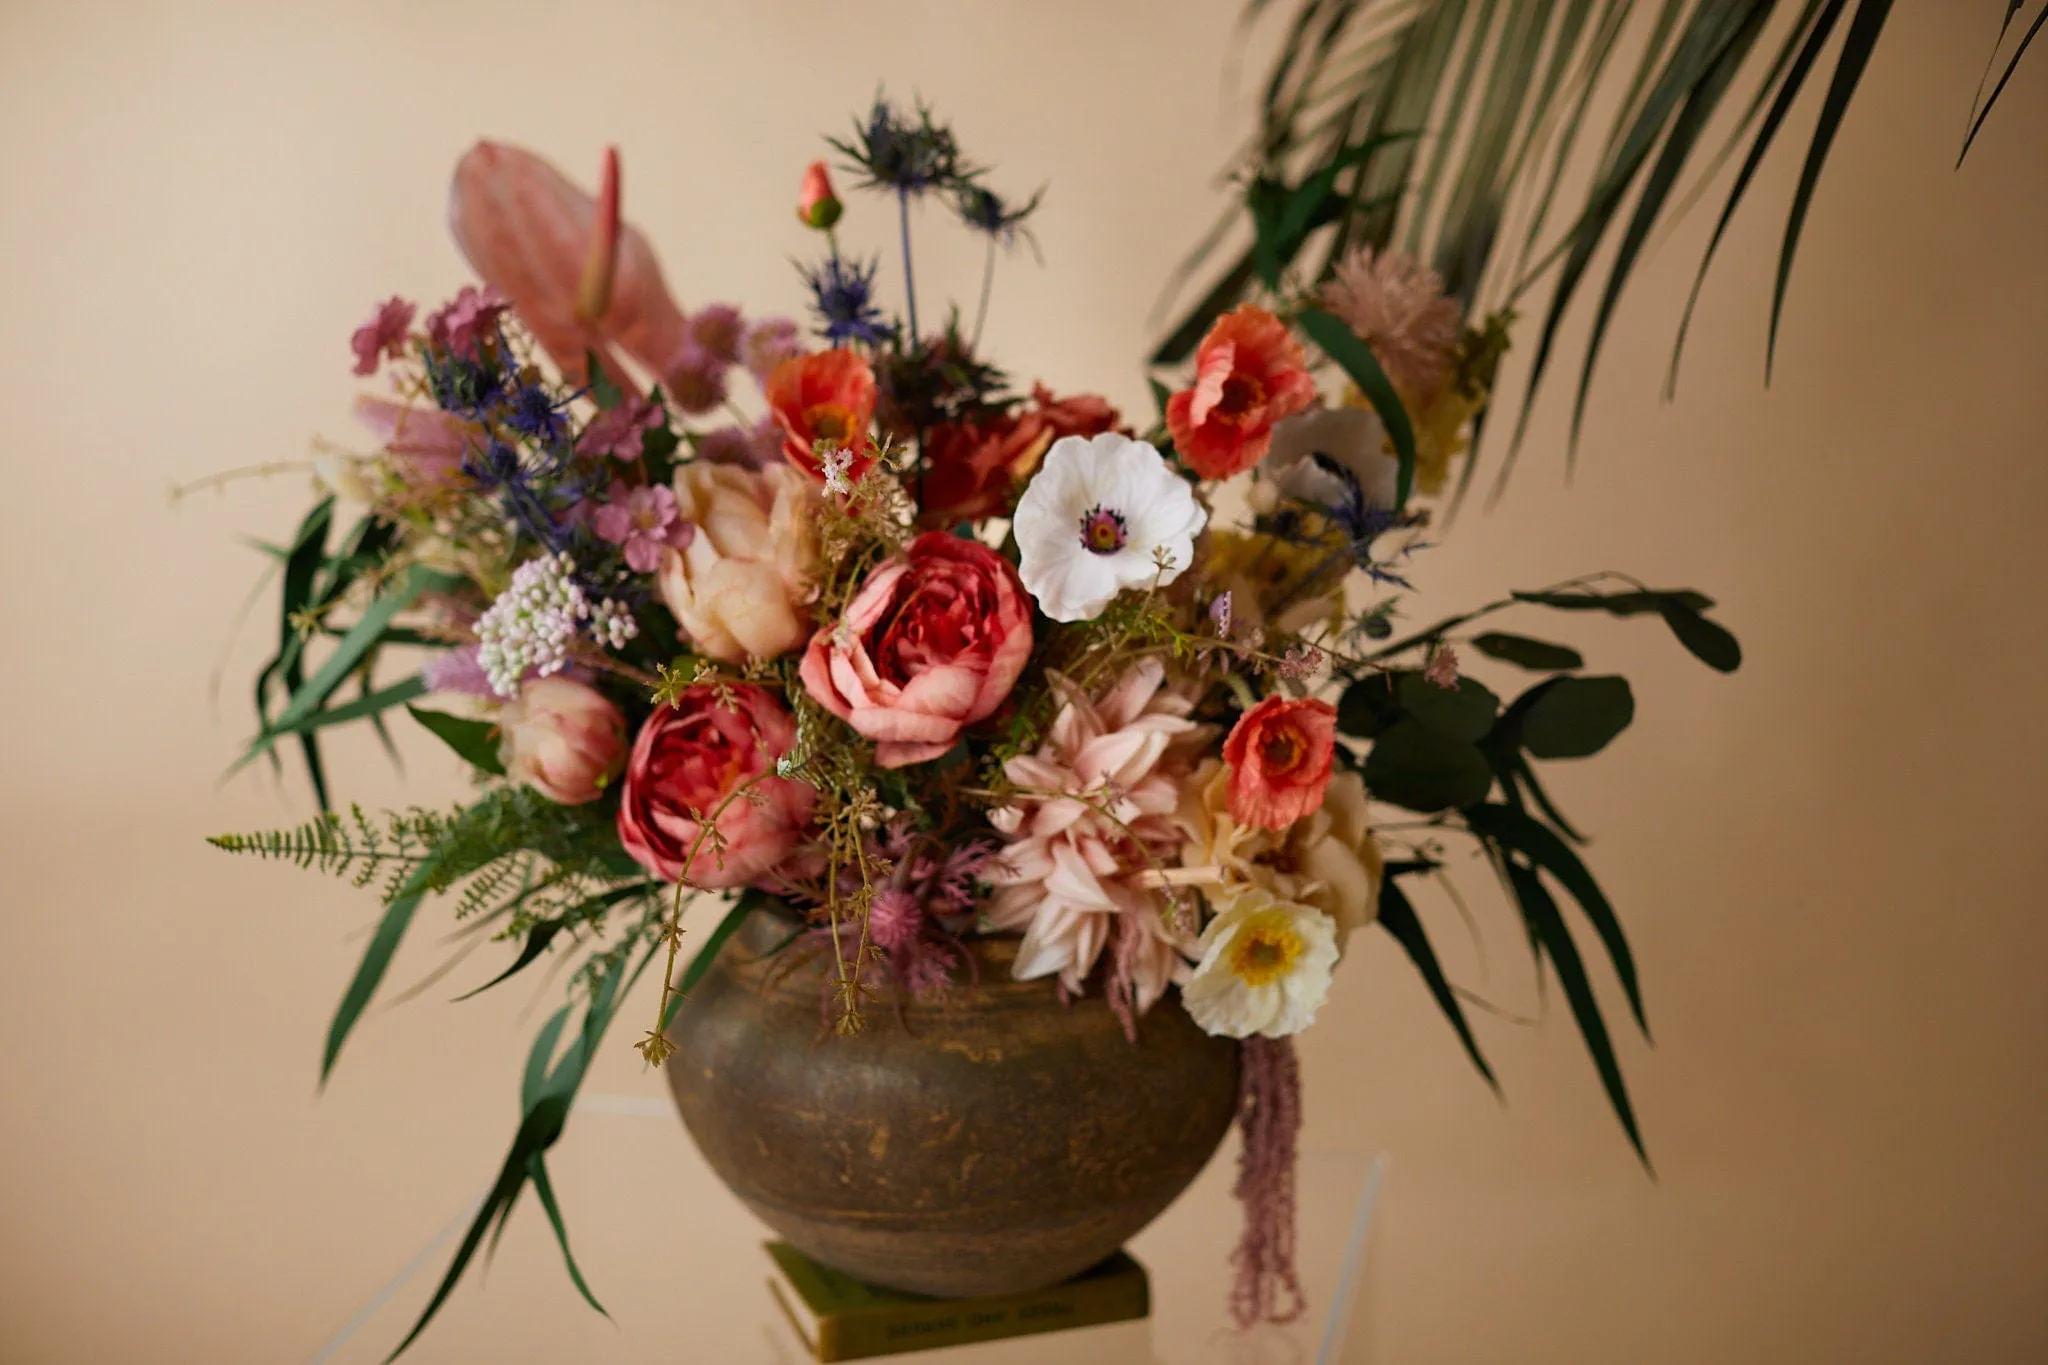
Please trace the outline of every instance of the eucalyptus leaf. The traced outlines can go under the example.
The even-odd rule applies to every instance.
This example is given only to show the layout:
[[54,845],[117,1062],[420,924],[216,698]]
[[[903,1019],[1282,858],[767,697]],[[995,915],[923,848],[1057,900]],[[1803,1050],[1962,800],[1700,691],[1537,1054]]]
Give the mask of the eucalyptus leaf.
[[1483,752],[1471,742],[1454,737],[1404,717],[1375,740],[1363,769],[1364,782],[1376,798],[1425,814],[1482,802],[1493,785],[1494,773]]
[[1719,672],[1732,673],[1740,667],[1742,656],[1739,643],[1730,631],[1677,601],[1666,601],[1661,608],[1661,615],[1682,645],[1698,659]]
[[1714,600],[1692,589],[1632,590],[1610,593],[1577,590],[1557,592],[1536,592],[1516,591],[1512,595],[1515,600],[1560,610],[1601,611],[1618,616],[1629,616],[1662,612],[1667,604],[1675,604],[1697,612],[1709,609],[1715,605]]
[[1538,759],[1584,758],[1598,752],[1630,724],[1634,714],[1633,694],[1626,679],[1618,676],[1571,677],[1566,675],[1541,684],[1539,693],[1519,717],[1519,737],[1523,748]]
[[1403,711],[1425,726],[1457,739],[1476,742],[1491,730],[1499,710],[1499,700],[1493,692],[1475,679],[1459,676],[1451,687],[1441,687],[1429,681],[1422,673],[1410,671],[1398,675],[1395,692]]
[[1396,695],[1395,675],[1387,673],[1372,673],[1351,683],[1340,696],[1337,706],[1337,728],[1344,734],[1358,738],[1368,739],[1376,737],[1402,717],[1403,711]]
[[1470,643],[1481,652],[1493,658],[1533,671],[1553,671],[1574,670],[1583,666],[1584,660],[1578,651],[1568,647],[1525,636],[1500,632],[1486,632],[1473,637]]

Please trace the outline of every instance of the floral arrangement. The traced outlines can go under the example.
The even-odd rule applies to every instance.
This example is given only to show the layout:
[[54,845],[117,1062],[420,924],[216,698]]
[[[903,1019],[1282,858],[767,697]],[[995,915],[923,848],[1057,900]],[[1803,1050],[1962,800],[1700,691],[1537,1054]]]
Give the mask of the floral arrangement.
[[[531,153],[482,142],[455,169],[451,227],[480,278],[428,313],[397,297],[378,305],[351,339],[371,451],[323,448],[321,498],[275,555],[283,587],[278,650],[256,684],[260,729],[243,763],[299,745],[324,814],[299,828],[214,841],[378,884],[385,909],[325,1043],[329,1069],[425,899],[449,893],[459,935],[517,946],[494,986],[547,960],[574,963],[572,998],[544,1024],[524,1076],[522,1122],[499,1179],[420,1325],[529,1183],[569,1249],[544,1162],[593,1053],[634,982],[655,966],[664,984],[638,1048],[659,1063],[674,1006],[745,914],[773,904],[832,962],[826,1027],[846,1035],[876,1024],[876,999],[960,992],[968,936],[1021,935],[1014,971],[1071,997],[1100,991],[1133,1038],[1171,995],[1204,1030],[1242,1040],[1248,1229],[1234,1307],[1242,1322],[1299,1312],[1283,1186],[1300,1105],[1290,1041],[1326,1003],[1337,962],[1375,925],[1403,947],[1489,1084],[1493,1076],[1404,886],[1447,878],[1461,840],[1500,876],[1567,1000],[1631,1140],[1641,1144],[1602,1016],[1553,887],[1584,912],[1642,1021],[1629,946],[1534,765],[1596,753],[1632,719],[1627,681],[1588,674],[1572,647],[1476,626],[1508,608],[1656,616],[1709,665],[1732,670],[1740,654],[1703,595],[1594,574],[1403,631],[1403,596],[1508,339],[1505,317],[1469,321],[1428,268],[1362,245],[1303,283],[1266,252],[1263,297],[1214,317],[1178,384],[1154,381],[1155,413],[1130,417],[1101,396],[1022,388],[978,351],[979,324],[921,322],[910,270],[910,207],[935,200],[988,242],[980,312],[1000,253],[1027,238],[1037,202],[1003,199],[930,112],[880,100],[838,151],[843,171],[894,204],[904,237],[900,315],[883,304],[880,261],[844,253],[835,228],[845,210],[821,161],[802,177],[795,233],[816,233],[809,323],[675,303],[645,237],[623,221],[615,153],[593,198]],[[317,742],[328,725],[384,722],[401,707],[476,770],[479,794],[454,811],[331,811]],[[1309,185],[1255,217],[1262,242],[1310,229],[1330,186]],[[679,973],[683,909],[700,895],[729,897],[731,912]],[[1481,659],[1538,676],[1506,705],[1466,668]],[[383,660],[428,650],[396,675]]]

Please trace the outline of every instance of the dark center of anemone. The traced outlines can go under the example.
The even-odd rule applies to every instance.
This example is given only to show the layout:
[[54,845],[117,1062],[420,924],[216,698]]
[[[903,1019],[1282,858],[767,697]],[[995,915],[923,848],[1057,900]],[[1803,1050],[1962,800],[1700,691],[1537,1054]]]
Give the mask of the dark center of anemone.
[[1248,944],[1245,954],[1248,964],[1257,968],[1271,968],[1281,964],[1285,956],[1282,946],[1268,939],[1258,937]]
[[806,410],[805,417],[816,439],[844,445],[851,437],[853,424],[852,414],[846,409],[837,405],[829,404],[816,406]]
[[1097,506],[1082,516],[1080,527],[1080,540],[1085,549],[1100,556],[1119,552],[1129,542],[1125,518],[1118,512]]
[[1216,411],[1228,417],[1239,418],[1263,403],[1265,393],[1263,385],[1256,379],[1240,374],[1232,374],[1224,383],[1221,396],[1216,405]]

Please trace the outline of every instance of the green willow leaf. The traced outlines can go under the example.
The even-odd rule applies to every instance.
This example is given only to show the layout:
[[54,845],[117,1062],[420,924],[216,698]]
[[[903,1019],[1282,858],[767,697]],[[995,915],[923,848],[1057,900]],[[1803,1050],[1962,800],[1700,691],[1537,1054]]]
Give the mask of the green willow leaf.
[[1574,897],[1601,939],[1624,990],[1639,1028],[1649,1037],[1634,957],[1616,914],[1588,868],[1562,839],[1529,815],[1500,803],[1468,806],[1461,812],[1473,832],[1503,847],[1526,856],[1552,876]]
[[1662,612],[1668,604],[1675,604],[1697,613],[1715,606],[1713,599],[1690,589],[1628,591],[1604,594],[1587,591],[1547,592],[1513,592],[1514,600],[1564,610],[1596,610],[1619,616],[1629,616]]
[[548,1218],[573,1283],[587,1303],[602,1315],[610,1317],[609,1313],[594,1295],[570,1250],[565,1222],[552,1186],[542,1154],[536,1152],[529,1158],[528,1176]]
[[1416,912],[1400,887],[1389,877],[1381,887],[1378,922],[1404,949],[1422,977],[1433,998],[1454,1028],[1470,1059],[1497,1096],[1501,1093],[1499,1083],[1481,1051],[1457,996],[1444,974],[1438,959]]
[[376,598],[309,679],[295,689],[285,708],[234,767],[240,768],[281,736],[303,730],[332,694],[363,661],[368,652],[377,645],[393,618],[410,606],[422,591],[449,591],[461,584],[458,578],[415,564],[400,584]]
[[1811,199],[1842,120],[1891,9],[1891,0],[1861,0],[1851,21],[1792,202],[1775,280],[1767,347],[1766,384],[1772,370],[1786,288]]
[[1504,860],[1508,876],[1532,934],[1556,969],[1558,979],[1614,1110],[1639,1158],[1648,1168],[1649,1160],[1613,1046],[1577,949],[1559,911],[1536,872],[1510,856]]
[[330,1024],[322,1060],[321,1083],[323,1087],[345,1041],[381,981],[418,908],[441,870],[441,858],[436,850],[427,853],[401,886],[399,893],[386,908]]
[[1412,427],[1402,402],[1370,348],[1337,317],[1319,308],[1309,308],[1300,315],[1299,326],[1351,378],[1372,405],[1387,430],[1399,461],[1396,494],[1396,510],[1404,509],[1414,482],[1416,452]]
[[488,775],[503,776],[505,772],[497,741],[499,727],[488,721],[459,717],[448,713],[407,706],[408,711],[421,725],[439,738],[462,759]]
[[1533,671],[1566,671],[1581,668],[1585,661],[1579,652],[1569,647],[1519,635],[1499,632],[1486,632],[1472,638],[1471,645],[1490,657]]
[[[254,691],[259,732],[269,729],[268,691],[273,683],[282,687],[287,700],[303,684],[302,639],[297,627],[297,616],[311,604],[316,577],[326,553],[326,542],[332,523],[334,499],[331,495],[319,501],[303,518],[287,554],[281,576],[278,650],[257,677]],[[318,806],[323,811],[331,809],[318,742],[308,734],[300,737],[300,747]]]

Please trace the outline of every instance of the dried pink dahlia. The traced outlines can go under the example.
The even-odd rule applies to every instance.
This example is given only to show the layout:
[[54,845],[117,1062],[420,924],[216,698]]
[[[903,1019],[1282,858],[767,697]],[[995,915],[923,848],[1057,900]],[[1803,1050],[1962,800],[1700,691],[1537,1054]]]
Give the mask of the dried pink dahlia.
[[1056,974],[1065,990],[1080,992],[1106,948],[1110,956],[1109,997],[1127,1025],[1159,999],[1169,984],[1186,976],[1194,925],[1169,915],[1165,893],[1144,883],[1156,863],[1175,863],[1178,844],[1174,813],[1197,752],[1211,737],[1210,728],[1187,719],[1191,702],[1164,689],[1164,665],[1150,658],[1134,665],[1105,697],[1092,702],[1064,680],[1056,680],[1067,700],[1037,752],[1008,760],[1004,772],[1020,790],[1012,804],[991,814],[991,822],[1009,842],[983,876],[998,889],[982,913],[983,928],[1025,933],[1012,973],[1023,980]]
[[1441,276],[1415,258],[1402,253],[1380,252],[1360,246],[1335,267],[1335,278],[1323,287],[1322,303],[1363,339],[1410,406],[1425,407],[1440,394],[1447,381],[1463,327],[1459,303],[1445,295]]

